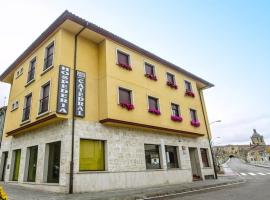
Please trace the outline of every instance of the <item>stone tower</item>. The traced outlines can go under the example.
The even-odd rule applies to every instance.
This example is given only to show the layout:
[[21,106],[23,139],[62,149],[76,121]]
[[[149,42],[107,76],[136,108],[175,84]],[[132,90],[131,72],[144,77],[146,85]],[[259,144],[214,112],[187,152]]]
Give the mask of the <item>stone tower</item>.
[[253,129],[253,135],[251,137],[252,145],[265,145],[265,142],[263,136],[258,133],[257,133],[256,129]]

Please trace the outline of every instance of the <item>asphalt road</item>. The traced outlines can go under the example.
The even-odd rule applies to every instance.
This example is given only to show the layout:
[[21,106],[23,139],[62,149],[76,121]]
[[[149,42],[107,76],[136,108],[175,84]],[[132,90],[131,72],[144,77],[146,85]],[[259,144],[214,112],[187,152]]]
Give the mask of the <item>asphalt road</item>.
[[251,166],[236,158],[232,158],[228,164],[229,167],[234,171],[236,176],[240,176],[242,178],[246,180],[246,183],[239,185],[224,188],[216,190],[211,191],[192,194],[185,196],[181,197],[169,198],[167,199],[174,200],[270,200],[270,169],[259,167]]

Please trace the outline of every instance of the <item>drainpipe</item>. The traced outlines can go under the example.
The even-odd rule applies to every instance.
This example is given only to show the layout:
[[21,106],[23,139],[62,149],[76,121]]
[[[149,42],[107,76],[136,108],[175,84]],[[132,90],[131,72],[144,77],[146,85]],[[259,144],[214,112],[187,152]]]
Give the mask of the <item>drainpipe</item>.
[[75,35],[74,44],[74,63],[73,80],[73,104],[72,121],[72,132],[71,149],[71,154],[70,171],[69,189],[69,194],[72,194],[73,192],[73,185],[74,167],[74,145],[75,127],[75,123],[76,105],[76,91],[77,93],[76,84],[76,78],[77,60],[77,39],[80,34],[86,27],[88,23]]
[[216,169],[215,165],[216,166],[215,160],[213,155],[213,151],[211,143],[211,140],[209,132],[210,126],[208,130],[208,125],[206,119],[205,111],[204,102],[202,100],[202,89],[205,89],[203,88],[199,90],[199,95],[202,107],[204,121],[205,123],[207,135],[208,140],[211,153],[212,158],[212,162],[215,176],[215,179],[218,179]]

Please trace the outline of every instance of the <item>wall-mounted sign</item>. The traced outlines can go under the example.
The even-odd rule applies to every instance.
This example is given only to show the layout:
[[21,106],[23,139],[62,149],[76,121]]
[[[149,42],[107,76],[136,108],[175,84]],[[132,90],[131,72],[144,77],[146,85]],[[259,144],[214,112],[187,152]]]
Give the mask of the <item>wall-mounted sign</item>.
[[66,66],[60,65],[59,68],[59,72],[58,87],[57,106],[57,113],[64,114],[68,114],[69,106],[69,94],[70,76],[70,68]]
[[76,104],[75,108],[76,108],[75,116],[82,117],[86,116],[85,115],[85,89],[86,73],[81,71],[76,71],[76,94],[75,99],[76,97]]

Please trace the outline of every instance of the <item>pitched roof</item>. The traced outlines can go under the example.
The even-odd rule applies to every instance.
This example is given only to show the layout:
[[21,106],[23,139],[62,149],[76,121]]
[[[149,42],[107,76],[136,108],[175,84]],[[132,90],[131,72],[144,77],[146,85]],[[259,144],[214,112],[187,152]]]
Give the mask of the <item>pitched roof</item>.
[[114,41],[138,52],[150,58],[182,73],[192,78],[197,81],[202,83],[206,85],[206,87],[211,87],[215,86],[211,83],[193,74],[174,64],[161,58],[154,54],[128,41],[102,28],[77,16],[66,10],[32,43],[6,70],[0,75],[0,81],[1,81],[13,70],[36,48],[66,20],[70,20],[87,28],[101,35]]

